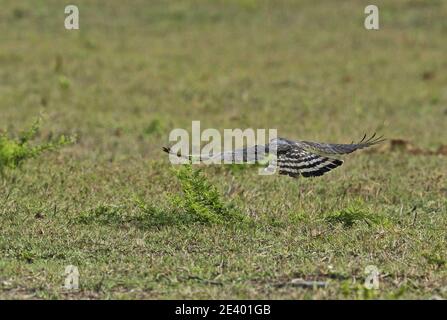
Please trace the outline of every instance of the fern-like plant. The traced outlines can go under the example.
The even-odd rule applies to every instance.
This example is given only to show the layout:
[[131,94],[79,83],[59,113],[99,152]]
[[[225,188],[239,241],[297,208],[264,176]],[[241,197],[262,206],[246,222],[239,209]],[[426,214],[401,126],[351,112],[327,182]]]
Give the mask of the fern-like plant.
[[194,217],[196,221],[204,223],[223,223],[246,222],[248,218],[240,212],[234,205],[228,204],[223,201],[217,189],[204,177],[199,169],[193,169],[191,165],[187,164],[174,171],[180,183],[182,191],[182,196],[173,196],[173,204],[184,210],[187,215]]
[[29,129],[21,133],[18,138],[13,138],[6,132],[0,133],[0,175],[3,176],[6,169],[15,169],[21,166],[23,162],[28,159],[37,157],[46,151],[54,151],[66,145],[74,143],[75,139],[72,137],[67,137],[63,135],[56,139],[45,143],[32,145],[30,142],[35,138],[39,131],[41,123],[41,119],[37,119]]

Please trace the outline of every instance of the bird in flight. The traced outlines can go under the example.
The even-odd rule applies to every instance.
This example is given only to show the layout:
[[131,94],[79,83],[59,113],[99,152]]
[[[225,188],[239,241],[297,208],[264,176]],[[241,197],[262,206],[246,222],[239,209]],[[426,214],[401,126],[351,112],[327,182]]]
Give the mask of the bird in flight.
[[[296,178],[300,176],[307,177],[313,177],[320,176],[342,165],[344,160],[331,157],[346,154],[375,145],[384,141],[383,137],[378,137],[374,134],[370,137],[366,139],[366,134],[358,143],[342,144],[321,143],[308,141],[294,141],[282,138],[276,138],[271,140],[268,145],[257,145],[231,151],[227,151],[207,156],[199,155],[200,161],[211,160],[230,161],[234,163],[251,163],[265,159],[269,154],[276,154],[276,159],[273,159],[265,170],[268,171],[278,166],[279,174],[286,175]],[[174,153],[170,148],[166,147],[162,149],[169,154],[191,160],[194,156],[190,155],[186,156]]]

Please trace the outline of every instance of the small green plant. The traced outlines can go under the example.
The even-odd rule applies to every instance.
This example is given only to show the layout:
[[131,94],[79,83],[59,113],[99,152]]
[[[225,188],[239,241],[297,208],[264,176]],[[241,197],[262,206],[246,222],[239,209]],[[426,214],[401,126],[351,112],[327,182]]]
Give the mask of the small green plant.
[[22,163],[28,159],[37,157],[46,151],[53,151],[59,149],[64,146],[72,143],[76,140],[72,137],[68,138],[62,135],[57,139],[44,143],[31,146],[30,141],[35,138],[39,131],[41,122],[39,118],[38,120],[34,122],[30,129],[27,130],[20,134],[16,139],[9,137],[7,132],[0,133],[0,175],[4,175],[5,169],[15,169],[21,166]]
[[62,75],[58,77],[58,82],[60,87],[65,90],[69,89],[71,85],[71,83],[70,79],[65,76]]
[[158,119],[153,119],[144,130],[144,134],[149,135],[147,136],[154,135],[159,135],[161,134],[163,130],[163,126],[161,121]]
[[297,211],[299,212],[289,212],[288,215],[289,220],[291,223],[296,224],[308,221],[309,219],[308,215],[306,215],[306,213],[302,211]]
[[438,246],[437,246],[430,252],[431,251],[426,251],[422,253],[422,258],[423,256],[426,260],[428,264],[435,266],[435,268],[441,268],[447,265],[447,261],[443,255],[444,250]]
[[195,220],[204,223],[223,223],[246,222],[248,218],[240,212],[234,205],[225,203],[222,199],[217,189],[204,177],[199,169],[193,169],[190,163],[182,166],[174,172],[180,183],[182,191],[182,196],[177,195],[172,197],[173,204],[178,207]]
[[355,223],[360,222],[364,222],[369,225],[376,224],[380,222],[382,217],[374,215],[367,209],[363,208],[360,204],[356,204],[330,214],[325,217],[325,221],[331,224],[335,224],[340,223],[345,227],[352,227]]

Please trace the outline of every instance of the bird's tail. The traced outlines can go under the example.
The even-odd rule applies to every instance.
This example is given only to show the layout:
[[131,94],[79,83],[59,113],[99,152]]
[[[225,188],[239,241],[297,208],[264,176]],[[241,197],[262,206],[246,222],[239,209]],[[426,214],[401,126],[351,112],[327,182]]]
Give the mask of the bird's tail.
[[167,147],[163,147],[163,151],[167,153],[190,161],[197,160],[200,162],[205,161],[217,161],[217,163],[220,161],[224,161],[224,163],[252,163],[257,161],[264,160],[268,154],[268,147],[259,145],[256,145],[251,147],[247,147],[240,149],[233,150],[221,152],[215,154],[205,155],[201,154],[197,155],[187,154],[189,155],[182,155],[182,154],[173,152],[171,148]]

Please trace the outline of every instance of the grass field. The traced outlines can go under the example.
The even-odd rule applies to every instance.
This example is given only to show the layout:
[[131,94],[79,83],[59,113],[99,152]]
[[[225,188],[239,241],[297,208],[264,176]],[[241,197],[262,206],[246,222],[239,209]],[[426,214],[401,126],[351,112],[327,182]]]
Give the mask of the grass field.
[[[380,31],[367,31],[364,27],[364,8],[372,1],[266,1],[244,0],[212,1],[72,1],[80,10],[80,31],[64,30],[64,2],[54,0],[2,1],[0,5],[0,129],[16,136],[43,113],[43,125],[37,141],[44,142],[61,134],[77,135],[77,143],[28,161],[18,170],[8,170],[0,181],[0,298],[89,299],[245,298],[254,299],[394,299],[447,298],[447,159],[445,154],[447,115],[447,1],[373,1],[380,8]],[[245,217],[248,222],[222,223],[202,223],[184,218],[188,213],[171,198],[183,196],[180,181],[161,146],[168,145],[168,133],[175,128],[191,128],[191,120],[200,120],[203,128],[277,128],[279,136],[294,139],[348,143],[376,130],[390,140],[378,147],[347,156],[343,166],[317,179],[294,179],[283,176],[259,176],[255,166],[202,166],[202,177],[219,191],[221,201]],[[79,267],[81,289],[72,292],[63,288],[67,264]],[[364,289],[365,266],[376,265],[380,272],[380,289]],[[291,280],[326,281],[326,287],[301,287]]]

